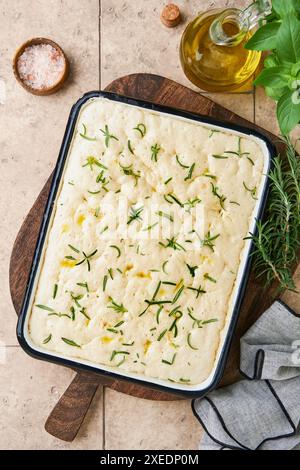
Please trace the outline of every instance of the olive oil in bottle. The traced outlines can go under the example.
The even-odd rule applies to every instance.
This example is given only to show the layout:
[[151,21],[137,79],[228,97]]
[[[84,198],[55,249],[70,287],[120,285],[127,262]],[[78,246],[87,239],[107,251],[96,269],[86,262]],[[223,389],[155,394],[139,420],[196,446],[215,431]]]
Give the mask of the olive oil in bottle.
[[[201,14],[188,25],[182,36],[180,47],[180,59],[185,74],[190,81],[201,89],[212,92],[234,91],[239,89],[252,78],[260,63],[261,52],[248,50],[243,47],[253,34],[253,29],[259,20],[270,12],[270,2],[266,0],[266,2],[260,3],[255,2],[243,11],[234,8],[223,10],[210,10]],[[264,10],[260,9],[263,4]]]

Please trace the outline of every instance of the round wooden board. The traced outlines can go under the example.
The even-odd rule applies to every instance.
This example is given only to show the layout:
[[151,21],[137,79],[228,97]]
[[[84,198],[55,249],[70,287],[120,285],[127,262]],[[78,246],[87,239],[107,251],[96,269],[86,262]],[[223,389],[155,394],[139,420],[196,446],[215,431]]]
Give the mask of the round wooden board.
[[[133,74],[116,80],[109,85],[106,90],[127,96],[177,108],[192,112],[243,125],[254,129],[258,129],[274,141],[279,141],[276,137],[219,105],[199,94],[175,82],[157,75],[147,74]],[[50,188],[52,176],[51,175],[32,208],[28,214],[19,232],[14,245],[11,257],[9,279],[12,299],[16,312],[20,312],[27,283],[38,234]],[[250,275],[238,322],[224,375],[220,385],[225,385],[235,382],[239,377],[238,367],[239,359],[239,341],[241,336],[256,320],[275,298],[276,286],[272,287],[266,293],[252,275]],[[104,384],[110,388],[126,394],[141,398],[155,400],[178,400],[179,396],[157,391],[120,380],[113,380]],[[103,383],[103,380],[99,378],[99,382]]]

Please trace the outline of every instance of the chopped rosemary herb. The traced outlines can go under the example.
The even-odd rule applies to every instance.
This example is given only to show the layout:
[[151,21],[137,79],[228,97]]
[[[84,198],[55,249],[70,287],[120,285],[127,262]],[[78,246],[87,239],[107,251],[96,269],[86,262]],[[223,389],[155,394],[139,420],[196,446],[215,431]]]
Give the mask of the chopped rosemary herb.
[[174,178],[171,177],[167,179],[164,183],[166,185]]
[[195,165],[195,163],[193,163],[189,169],[189,171],[187,175],[184,180],[187,181],[191,179],[194,171]]
[[209,280],[211,282],[216,283],[217,281],[207,273],[204,274],[204,279]]
[[163,338],[167,331],[167,329],[163,330],[160,334],[157,339],[157,341],[161,341],[162,337]]
[[169,365],[173,365],[177,354],[175,352],[171,360],[169,361],[162,359],[162,363]]
[[191,343],[191,331],[187,336],[187,343],[190,348],[194,350],[198,350],[199,348],[194,347]]
[[117,257],[118,259],[121,255],[121,251],[119,247],[115,245],[110,245],[110,248],[112,248],[116,250],[117,252]]
[[209,137],[210,138],[216,133],[218,133],[222,131],[212,129],[210,132]]
[[85,283],[76,283],[77,285],[86,289],[89,294],[89,287],[87,283],[88,282],[83,282]]
[[72,305],[70,309],[71,315],[71,320],[74,321],[75,319],[75,309]]
[[133,165],[125,166],[125,167],[120,164],[119,164],[123,172],[126,176],[133,176],[135,180],[135,185],[136,187],[138,183],[138,179],[139,179],[141,175],[140,176],[140,171],[139,171],[136,173],[133,168]]
[[168,264],[169,260],[167,260],[163,263],[162,267],[162,271],[167,275],[168,274],[165,269],[166,265]]
[[108,305],[107,308],[112,309],[118,313],[125,313],[129,311],[124,307],[123,303],[119,304],[114,301],[110,296],[109,298],[111,305]]
[[176,160],[179,165],[183,168],[185,169],[189,169],[190,168],[189,165],[184,165],[180,160],[178,155],[176,155]]
[[193,208],[199,203],[202,201],[198,198],[193,198],[195,199],[189,199],[187,202],[183,203],[183,206],[188,206],[187,212],[188,211],[189,211]]
[[141,216],[140,216],[144,208],[143,207],[143,206],[139,208],[135,208],[132,206],[130,210],[130,213],[129,218],[127,222],[127,225],[131,224],[133,221],[138,220],[142,220]]
[[52,334],[50,332],[49,336],[48,336],[43,340],[43,344],[46,344],[50,342],[52,338]]
[[99,206],[95,209],[94,214],[94,215],[97,219],[99,217],[100,211],[100,207]]
[[92,270],[91,269],[90,261],[92,257],[96,254],[98,250],[97,249],[88,255],[84,253],[86,252],[82,252],[84,257],[82,260],[76,263],[76,266],[78,266],[86,262],[88,267],[88,271]]
[[105,125],[105,130],[101,129],[100,130],[104,136],[105,138],[105,145],[108,149],[109,144],[111,139],[118,140],[116,141],[120,140],[115,136],[109,133],[109,130],[107,125]]
[[86,308],[82,307],[84,308],[80,309],[80,313],[86,318],[89,320],[91,320],[91,319],[87,313],[86,312]]
[[157,160],[158,154],[161,149],[158,145],[157,142],[156,144],[151,146],[151,161],[153,161],[157,162]]
[[116,356],[121,354],[123,355],[127,355],[131,354],[127,351],[118,351],[114,350],[111,355],[110,361],[112,361]]
[[92,195],[96,195],[102,192],[101,191],[101,190],[94,191],[88,190],[87,191],[88,193]]
[[159,323],[160,313],[161,313],[163,309],[163,305],[159,306],[159,307],[156,314],[156,321],[158,325]]
[[52,294],[53,299],[55,299],[57,294],[58,286],[57,284],[54,284],[53,291],[53,296]]
[[182,378],[180,378],[179,381],[183,383],[189,383],[190,381],[190,379]]
[[133,155],[134,155],[134,152],[132,148],[131,142],[132,141],[128,140],[127,144],[129,152]]
[[73,318],[70,315],[61,313],[60,312],[58,313],[56,312],[52,312],[47,315],[49,316],[56,316],[60,318],[65,317],[71,319]]
[[253,167],[254,165],[255,167],[255,164],[253,160],[248,156],[247,158]]
[[146,126],[142,123],[140,123],[133,129],[139,132],[142,138],[145,136],[146,132]]
[[87,134],[87,128],[85,124],[83,123],[82,122],[83,132],[79,134],[81,137],[87,140],[92,141],[96,141],[96,138],[89,137]]
[[220,155],[213,154],[212,157],[216,159],[228,159],[228,156]]
[[83,297],[83,295],[79,295],[75,296],[73,292],[70,292],[70,293],[72,299],[75,303],[77,307],[82,308],[82,306],[79,302]]
[[130,342],[132,343],[122,343],[123,346],[133,346],[134,345],[134,341]]
[[93,156],[88,156],[86,160],[86,163],[81,167],[89,167],[92,172],[93,168],[94,165],[101,168],[105,170],[107,170],[109,169],[100,162]]
[[72,250],[77,253],[80,253],[80,250],[79,250],[70,244],[68,244],[68,247]]
[[54,309],[45,305],[40,304],[36,304],[36,308],[37,307],[43,310],[51,312],[54,312]]
[[216,180],[217,178],[218,177],[207,172],[205,172],[200,175],[201,176],[205,177]]
[[107,226],[106,226],[101,230],[100,234],[102,234],[106,231],[107,231],[109,227]]
[[117,328],[121,326],[123,323],[124,325],[124,321],[123,320],[117,323],[117,324],[113,326],[113,328]]
[[161,217],[165,218],[171,221],[172,222],[174,222],[174,218],[169,214],[167,214],[161,211],[156,212],[157,215]]
[[113,270],[114,269],[110,268],[108,270],[109,275],[111,279],[112,281],[113,279]]
[[254,200],[258,200],[257,195],[257,188],[256,186],[252,189],[247,186],[245,182],[243,182],[243,185],[246,191],[248,191],[251,195],[251,196]]
[[175,304],[183,292],[183,291],[185,287],[183,286],[181,286],[175,295],[172,301],[172,304]]
[[81,346],[79,345],[74,341],[67,338],[61,337],[62,341],[63,341],[67,344],[71,346],[81,348]]
[[234,201],[230,201],[230,204],[241,206],[240,205],[238,202]]
[[177,242],[175,237],[170,238],[172,239],[165,239],[167,240],[167,244],[163,244],[162,242],[159,242],[160,245],[165,248],[171,248],[175,250],[179,250],[186,251],[184,247],[180,244]]
[[148,231],[152,229],[153,228],[158,225],[158,222],[157,222],[153,224],[146,227],[147,228],[142,229],[142,231]]
[[226,198],[225,196],[218,193],[218,189],[220,189],[211,182],[211,186],[213,195],[217,197],[219,199],[220,205],[223,210],[225,210],[225,208],[224,204],[226,200]]
[[210,231],[208,231],[204,238],[201,242],[203,246],[207,246],[209,248],[214,252],[214,246],[215,246],[213,242],[218,238],[219,238],[220,234],[214,235],[216,236],[211,236],[211,235]]
[[108,281],[108,277],[106,274],[103,279],[102,289],[104,293],[104,290],[105,292],[107,281]]
[[201,285],[197,288],[191,287],[187,287],[187,289],[193,291],[197,293],[196,295],[196,299],[198,298],[200,294],[205,294],[206,292],[201,286]]
[[186,265],[192,278],[196,277],[195,276],[195,272],[198,268],[198,266],[190,266],[187,262]]
[[[181,207],[183,207],[183,203],[181,203],[177,197],[170,193],[165,196],[171,199]],[[165,201],[166,199],[171,205],[173,202],[168,201],[165,197]]]

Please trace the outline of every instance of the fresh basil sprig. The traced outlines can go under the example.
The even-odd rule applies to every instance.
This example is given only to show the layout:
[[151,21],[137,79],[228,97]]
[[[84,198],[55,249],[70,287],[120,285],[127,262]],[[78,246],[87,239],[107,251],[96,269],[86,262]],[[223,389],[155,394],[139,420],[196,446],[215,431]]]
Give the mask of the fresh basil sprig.
[[264,69],[255,81],[255,85],[260,85],[265,87],[267,95],[277,102],[277,117],[282,135],[288,135],[300,121],[300,4],[299,0],[272,0],[272,12],[266,19],[266,24],[260,27],[245,46],[247,49],[261,51],[272,51],[271,55],[266,58],[264,64]]

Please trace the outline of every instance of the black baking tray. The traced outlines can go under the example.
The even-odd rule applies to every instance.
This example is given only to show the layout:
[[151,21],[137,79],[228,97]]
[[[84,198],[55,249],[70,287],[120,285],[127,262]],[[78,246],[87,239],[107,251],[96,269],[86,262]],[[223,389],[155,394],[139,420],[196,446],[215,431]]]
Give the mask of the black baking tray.
[[[103,97],[115,101],[189,119],[202,123],[221,127],[248,135],[255,136],[264,141],[268,149],[269,155],[268,173],[272,167],[272,161],[276,153],[276,149],[272,142],[264,135],[256,130],[193,113],[123,96],[113,93],[101,91],[94,91],[85,94],[72,108],[70,114],[56,165],[54,171],[51,187],[44,214],[36,246],[28,280],[26,291],[17,326],[17,336],[19,343],[26,353],[35,358],[69,367],[81,371],[95,373],[105,378],[131,382],[146,387],[191,398],[203,396],[216,387],[223,374],[239,313],[249,275],[251,264],[251,253],[253,249],[253,243],[250,249],[250,253],[245,264],[243,275],[239,286],[237,298],[218,365],[209,387],[201,390],[177,390],[167,385],[163,385],[125,376],[109,371],[102,370],[90,365],[83,364],[74,360],[53,356],[46,351],[42,352],[36,350],[29,345],[26,339],[24,330],[26,316],[31,313],[28,309],[41,256],[60,183],[76,123],[82,106],[89,100],[93,98]],[[266,178],[257,218],[262,219],[268,193],[269,179]]]

